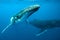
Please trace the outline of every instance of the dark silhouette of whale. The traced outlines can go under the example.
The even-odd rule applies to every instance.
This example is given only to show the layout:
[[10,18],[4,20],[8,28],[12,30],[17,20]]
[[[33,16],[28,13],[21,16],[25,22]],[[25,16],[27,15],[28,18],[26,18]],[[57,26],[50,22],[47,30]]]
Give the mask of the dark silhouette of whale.
[[29,6],[29,7],[22,10],[18,13],[16,15],[12,16],[10,20],[10,24],[5,28],[3,29],[1,33],[4,33],[6,29],[7,30],[12,24],[23,21],[27,21],[28,17],[30,16],[40,8],[41,7],[37,4],[35,5]]
[[48,29],[55,28],[56,27],[60,27],[60,20],[41,20],[35,19],[29,22],[29,23],[38,28],[41,29],[40,33],[39,33],[35,36],[40,36],[40,35],[45,33],[47,30]]

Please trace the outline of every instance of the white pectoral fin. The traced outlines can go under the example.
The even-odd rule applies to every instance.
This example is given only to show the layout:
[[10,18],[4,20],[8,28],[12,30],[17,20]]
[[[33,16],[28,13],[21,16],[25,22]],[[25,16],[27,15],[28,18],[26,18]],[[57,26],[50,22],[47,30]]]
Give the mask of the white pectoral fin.
[[3,29],[1,33],[3,33],[13,24],[9,24],[6,28]]
[[39,36],[45,33],[46,31],[47,33],[47,29],[41,29],[41,31],[37,34],[35,35],[38,36]]

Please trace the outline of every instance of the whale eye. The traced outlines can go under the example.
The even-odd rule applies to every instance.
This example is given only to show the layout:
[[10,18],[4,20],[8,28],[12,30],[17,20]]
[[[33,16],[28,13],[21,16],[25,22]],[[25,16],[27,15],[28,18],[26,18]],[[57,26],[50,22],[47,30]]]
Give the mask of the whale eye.
[[21,17],[17,16],[15,16],[19,19]]

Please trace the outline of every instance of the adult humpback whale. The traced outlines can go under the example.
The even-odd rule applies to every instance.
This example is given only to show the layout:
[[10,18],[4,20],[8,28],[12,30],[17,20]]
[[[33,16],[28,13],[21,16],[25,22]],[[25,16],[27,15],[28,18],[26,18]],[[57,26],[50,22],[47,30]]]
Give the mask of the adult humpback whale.
[[40,35],[45,33],[47,30],[48,29],[55,28],[56,27],[60,27],[60,20],[41,20],[35,19],[29,22],[29,23],[38,28],[42,30],[35,36],[40,36]]
[[27,21],[27,18],[39,9],[41,7],[38,5],[31,5],[33,6],[29,6],[29,7],[22,10],[18,13],[12,17],[11,18],[10,23],[7,27],[3,29],[1,33],[4,33],[6,29],[7,30],[12,24],[23,21]]

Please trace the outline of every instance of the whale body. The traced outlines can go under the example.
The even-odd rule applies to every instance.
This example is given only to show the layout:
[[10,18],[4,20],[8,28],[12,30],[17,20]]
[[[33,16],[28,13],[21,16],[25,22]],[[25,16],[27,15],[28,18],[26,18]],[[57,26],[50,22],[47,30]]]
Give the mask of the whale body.
[[40,35],[45,33],[47,30],[48,29],[59,27],[60,27],[60,20],[41,20],[35,19],[29,22],[29,23],[34,26],[42,30],[40,30],[40,32],[35,36],[40,36]]

